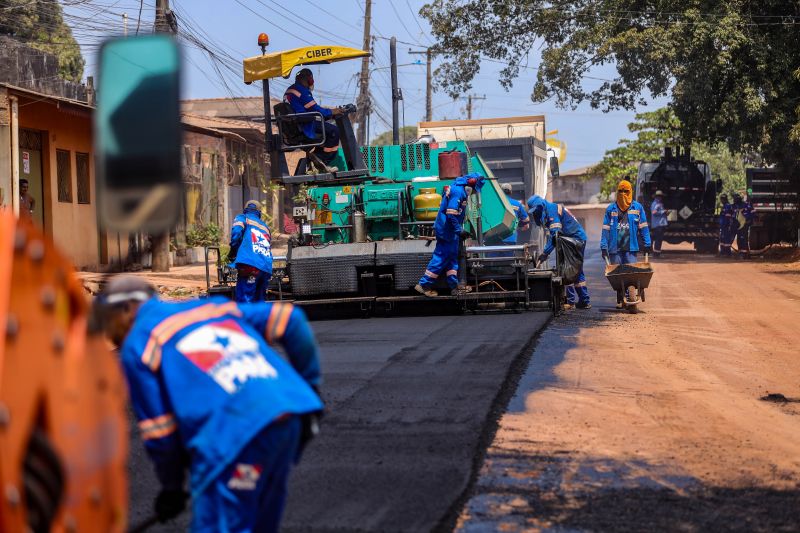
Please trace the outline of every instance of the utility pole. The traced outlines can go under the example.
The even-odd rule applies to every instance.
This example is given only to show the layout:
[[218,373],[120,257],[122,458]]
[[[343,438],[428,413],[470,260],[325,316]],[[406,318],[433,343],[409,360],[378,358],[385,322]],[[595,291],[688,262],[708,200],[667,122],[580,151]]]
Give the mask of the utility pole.
[[432,53],[431,48],[428,48],[424,51],[413,51],[409,49],[409,54],[414,55],[420,55],[424,54],[426,57],[427,70],[426,81],[426,121],[428,122],[432,121]]
[[479,96],[472,94],[465,97],[460,97],[467,100],[466,112],[467,110],[467,120],[472,120],[473,100],[486,100],[486,95]]
[[[169,246],[170,240],[170,230],[161,233],[151,235],[151,253],[152,261],[151,270],[154,272],[168,272],[170,268],[169,262],[170,254]],[[154,29],[156,33],[175,33],[174,17],[171,12],[169,6],[169,0],[156,0],[156,8]]]
[[393,145],[399,145],[399,100],[402,98],[398,86],[397,59],[396,43],[398,42],[394,36],[390,39],[390,52],[392,96],[392,133]]
[[[369,55],[362,58],[361,72],[359,82],[360,92],[357,100],[358,116],[358,136],[357,141],[360,146],[364,146],[368,143],[367,134],[367,120],[370,113],[369,90]],[[371,10],[372,0],[365,0],[365,7],[363,37],[363,50],[370,53],[371,23]]]

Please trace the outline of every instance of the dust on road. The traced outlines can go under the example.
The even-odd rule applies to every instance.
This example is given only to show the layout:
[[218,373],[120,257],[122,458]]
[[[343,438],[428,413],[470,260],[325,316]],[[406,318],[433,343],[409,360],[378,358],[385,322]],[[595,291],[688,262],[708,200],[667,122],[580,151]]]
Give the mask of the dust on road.
[[800,397],[798,350],[800,338],[800,284],[783,276],[767,273],[759,265],[677,255],[660,262],[640,315],[618,314],[597,262],[590,265],[593,294],[605,297],[591,312],[572,311],[552,324],[542,336],[526,373],[490,448],[474,492],[458,523],[464,531],[495,529],[585,530],[600,531],[684,530],[800,531],[800,403],[761,401],[762,396],[781,394],[790,399]]

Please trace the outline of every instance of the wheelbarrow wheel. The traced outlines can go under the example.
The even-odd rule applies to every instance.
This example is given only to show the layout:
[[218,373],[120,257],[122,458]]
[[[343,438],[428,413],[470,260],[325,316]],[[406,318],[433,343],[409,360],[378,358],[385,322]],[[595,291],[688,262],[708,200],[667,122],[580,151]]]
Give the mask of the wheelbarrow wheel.
[[633,286],[629,286],[626,290],[626,307],[630,314],[634,314],[638,312],[638,300],[637,289]]

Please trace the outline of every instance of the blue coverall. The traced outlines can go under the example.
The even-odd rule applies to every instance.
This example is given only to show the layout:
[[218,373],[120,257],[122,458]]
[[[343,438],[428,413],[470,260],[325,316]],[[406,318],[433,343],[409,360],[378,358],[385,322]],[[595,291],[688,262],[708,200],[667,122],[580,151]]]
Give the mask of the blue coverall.
[[734,209],[732,204],[726,202],[722,205],[719,217],[720,232],[719,237],[719,243],[720,255],[728,257],[732,255],[732,244],[736,234],[736,223],[734,219]]
[[656,197],[651,204],[651,220],[652,232],[653,250],[655,254],[660,254],[661,252],[664,231],[668,225],[667,212],[660,197]]
[[323,162],[329,163],[336,157],[340,143],[339,131],[337,126],[326,121],[333,117],[333,111],[317,104],[310,90],[299,83],[294,83],[285,91],[284,100],[289,103],[295,113],[320,112],[326,122],[315,120],[301,122],[301,128],[305,136],[311,139],[318,139],[321,135],[324,127],[325,141],[322,147],[318,147],[315,152]]
[[741,199],[733,204],[734,216],[734,222],[740,212],[745,219],[745,224],[736,230],[736,239],[740,257],[748,257],[750,252],[749,243],[749,234],[750,228],[755,218],[753,206],[745,200]]
[[607,208],[603,220],[601,240],[601,249],[608,252],[611,263],[616,264],[636,263],[639,250],[639,236],[641,235],[645,248],[650,248],[651,242],[648,224],[643,206],[638,201],[633,201],[626,212],[624,218],[620,217],[620,209],[616,202],[612,202]]
[[[513,233],[499,242],[505,245],[517,245],[518,231],[529,229],[530,219],[526,207],[518,200],[517,200],[508,196],[506,198],[511,206],[517,219],[517,230]],[[487,254],[487,257],[510,257],[514,255],[513,252],[492,252]],[[497,240],[489,244],[496,244]]]
[[[241,304],[218,298],[180,302],[163,302],[154,297],[139,307],[133,326],[121,346],[121,357],[140,434],[164,490],[182,490],[188,468],[193,508],[192,532],[277,532],[284,504],[289,470],[299,457],[300,415],[321,410],[323,405],[313,388],[321,382],[318,347],[304,313],[286,302]],[[288,363],[269,345],[280,342],[286,352]]]
[[484,177],[475,173],[455,179],[443,196],[434,225],[436,244],[433,256],[428,264],[424,274],[419,281],[419,285],[427,289],[432,288],[441,274],[446,272],[448,286],[452,289],[457,288],[459,281],[458,277],[460,236],[462,232],[467,209],[468,195],[466,189],[468,180],[472,178],[477,180],[475,189],[480,190],[484,182]]
[[271,234],[269,228],[261,219],[260,210],[248,207],[243,213],[236,216],[232,226],[229,256],[234,260],[238,271],[235,298],[237,302],[254,302],[265,301],[268,285],[272,275]]
[[[558,234],[580,240],[584,243],[584,249],[587,238],[585,231],[575,217],[563,205],[549,202],[537,195],[533,195],[527,202],[529,212],[535,224],[549,231],[549,236],[543,252],[543,256],[549,256],[555,248],[555,238]],[[590,298],[583,269],[582,268],[577,279],[573,285],[566,287],[567,297],[567,303],[574,304],[578,302],[586,304],[590,304]]]

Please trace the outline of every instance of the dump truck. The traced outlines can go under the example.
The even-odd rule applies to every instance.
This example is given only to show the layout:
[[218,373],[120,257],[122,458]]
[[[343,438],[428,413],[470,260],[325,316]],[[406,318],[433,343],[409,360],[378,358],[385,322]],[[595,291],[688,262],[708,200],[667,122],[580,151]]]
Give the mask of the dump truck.
[[798,231],[800,212],[800,193],[797,181],[792,179],[784,170],[777,168],[746,168],[746,179],[748,194],[748,200],[753,206],[756,216],[750,231],[750,247],[754,250],[762,249],[771,244],[783,242],[796,243],[800,241],[800,235]]
[[668,219],[669,223],[664,234],[664,240],[671,244],[686,242],[693,243],[696,251],[709,253],[717,251],[719,229],[718,220],[715,212],[717,195],[721,188],[721,180],[713,180],[709,163],[692,158],[690,149],[682,151],[678,146],[673,154],[672,148],[666,147],[660,161],[642,162],[639,166],[636,184],[636,199],[646,208],[648,219],[650,219],[650,206],[654,198],[655,192],[661,190],[664,196],[664,207],[669,210]]

